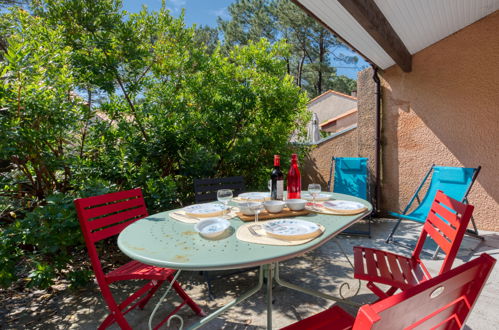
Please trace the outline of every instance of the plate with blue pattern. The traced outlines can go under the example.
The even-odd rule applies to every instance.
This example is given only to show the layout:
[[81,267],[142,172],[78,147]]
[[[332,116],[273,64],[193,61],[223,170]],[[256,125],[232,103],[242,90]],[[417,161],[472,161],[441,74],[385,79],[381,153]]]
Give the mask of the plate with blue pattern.
[[347,214],[355,214],[363,212],[367,209],[365,205],[361,203],[353,201],[343,200],[335,200],[331,201],[327,201],[323,203],[323,206],[328,209],[338,213]]
[[270,197],[270,193],[266,192],[248,192],[246,193],[242,193],[238,195],[238,199],[245,201],[263,201],[270,200],[271,196]]
[[317,236],[321,234],[320,226],[317,224],[309,221],[296,219],[278,219],[274,220],[268,221],[263,224],[263,227],[267,235],[273,237],[286,240],[301,240],[311,238]]
[[204,218],[220,216],[224,213],[227,208],[225,205],[218,203],[206,203],[204,204],[196,204],[185,207],[183,210],[187,215]]

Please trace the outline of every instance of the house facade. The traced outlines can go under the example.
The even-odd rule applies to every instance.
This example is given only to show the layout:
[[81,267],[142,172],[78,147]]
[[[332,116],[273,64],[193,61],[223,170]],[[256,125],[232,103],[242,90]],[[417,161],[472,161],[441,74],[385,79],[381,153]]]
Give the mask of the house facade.
[[[404,5],[393,6],[394,1],[369,1],[370,8],[363,7],[367,2],[337,0],[327,4],[323,1],[297,0],[298,5],[336,33],[371,62],[374,68],[360,72],[358,78],[358,119],[356,156],[369,157],[371,171],[379,189],[378,208],[381,212],[398,211],[406,205],[431,165],[474,167],[483,167],[467,199],[475,207],[474,216],[479,229],[499,231],[499,80],[499,1],[472,1],[468,2],[444,1],[435,2],[401,1]],[[380,23],[376,26],[369,24],[373,12]],[[329,175],[327,169],[316,176],[326,179]],[[335,24],[338,18],[342,19],[342,26]]]

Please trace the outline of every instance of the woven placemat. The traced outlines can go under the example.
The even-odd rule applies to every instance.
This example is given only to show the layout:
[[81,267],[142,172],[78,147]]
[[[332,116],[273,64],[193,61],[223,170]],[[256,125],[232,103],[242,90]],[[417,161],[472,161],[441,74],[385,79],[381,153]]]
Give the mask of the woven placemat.
[[[318,223],[319,229],[317,236],[310,238],[302,240],[290,240],[290,241],[267,236],[265,231],[262,225],[257,223],[247,223],[242,225],[237,229],[236,234],[237,239],[248,242],[252,243],[268,245],[276,245],[287,246],[300,245],[308,242],[312,240],[321,235],[325,231],[325,227],[319,224]],[[256,235],[249,230],[251,226]]]
[[[177,210],[169,213],[168,214],[169,217],[176,220],[186,223],[196,224],[197,223],[202,220],[204,219],[202,218],[198,218],[189,216],[182,210]],[[237,217],[237,213],[240,211],[239,208],[235,207],[231,207],[229,213],[223,216],[219,216],[219,217],[227,219],[231,219]]]
[[368,208],[364,208],[356,210],[347,210],[343,211],[337,210],[333,210],[325,207],[321,204],[317,203],[314,206],[310,205],[311,203],[306,205],[305,209],[311,212],[323,214],[338,215],[352,215],[359,214],[365,212]]

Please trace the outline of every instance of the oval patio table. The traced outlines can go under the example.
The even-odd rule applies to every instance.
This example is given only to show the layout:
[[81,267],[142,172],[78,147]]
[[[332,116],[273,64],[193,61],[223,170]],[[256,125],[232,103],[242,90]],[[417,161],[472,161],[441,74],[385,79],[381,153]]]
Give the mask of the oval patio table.
[[[372,211],[372,205],[367,201],[351,196],[334,193],[330,193],[333,199],[349,200],[359,202],[366,206],[367,210],[359,214],[353,215],[338,215],[312,214],[295,217],[323,225],[325,230],[322,235],[304,244],[292,246],[279,246],[250,243],[237,239],[235,234],[239,226],[245,223],[238,218],[231,219],[231,233],[227,237],[217,240],[211,240],[201,237],[194,229],[194,224],[189,224],[170,218],[168,214],[175,211],[168,211],[148,216],[126,227],[118,236],[118,245],[121,251],[131,258],[150,265],[177,269],[176,278],[181,270],[198,271],[237,269],[260,265],[258,284],[252,289],[191,326],[190,330],[198,328],[236,304],[240,303],[261,289],[263,285],[264,272],[267,278],[275,280],[277,284],[309,294],[328,299],[346,301],[339,298],[288,283],[279,278],[279,272],[278,263],[295,257],[317,248],[325,243],[367,215]],[[272,280],[267,280],[267,328],[272,329]],[[151,324],[152,314],[148,324]]]

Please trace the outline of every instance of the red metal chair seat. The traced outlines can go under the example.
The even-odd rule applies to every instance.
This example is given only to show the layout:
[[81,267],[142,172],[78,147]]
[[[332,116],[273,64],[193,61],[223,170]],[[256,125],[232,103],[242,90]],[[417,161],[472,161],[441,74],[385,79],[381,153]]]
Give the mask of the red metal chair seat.
[[144,264],[138,261],[132,261],[108,273],[105,276],[109,284],[116,281],[129,280],[139,279],[156,280],[166,280],[170,277],[175,274],[175,270],[171,269],[152,266]]
[[[116,322],[123,329],[132,329],[124,317],[126,313],[138,306],[141,310],[165,281],[172,282],[176,271],[172,269],[150,266],[137,261],[131,261],[105,274],[100,261],[95,243],[99,241],[118,234],[125,228],[132,223],[149,215],[140,188],[131,190],[75,200],[75,205],[94,273],[104,299],[109,308],[110,313],[100,325],[98,329],[104,329]],[[108,284],[124,280],[150,280],[146,284],[123,301],[119,303],[115,300]],[[182,307],[186,304],[198,315],[205,315],[200,307],[187,295],[178,282],[174,281],[172,286],[183,301],[162,321],[154,328],[157,329]]]
[[422,262],[418,259],[411,257],[410,258],[400,255],[380,250],[356,246],[354,249],[354,268],[355,278],[363,280],[369,281],[367,285],[373,292],[379,296],[384,296],[384,294],[379,292],[375,292],[377,287],[373,285],[373,282],[387,285],[405,290],[431,278],[431,276]]
[[485,253],[479,257],[454,269],[430,279],[410,288],[405,291],[382,300],[370,305],[365,305],[360,308],[355,319],[341,308],[336,306],[286,327],[283,330],[334,330],[401,329],[462,329],[494,266],[496,260],[489,255]]
[[[440,270],[439,274],[449,270],[452,266],[460,246],[473,211],[473,206],[462,203],[445,195],[442,191],[438,191],[433,202],[418,241],[411,257],[404,256],[371,248],[359,247],[354,247],[354,278],[368,281],[367,287],[380,298],[385,298],[394,294],[398,289],[406,290],[432,277],[419,257],[428,236],[432,238],[446,255]],[[391,287],[386,291],[381,290],[375,283],[387,284]]]

